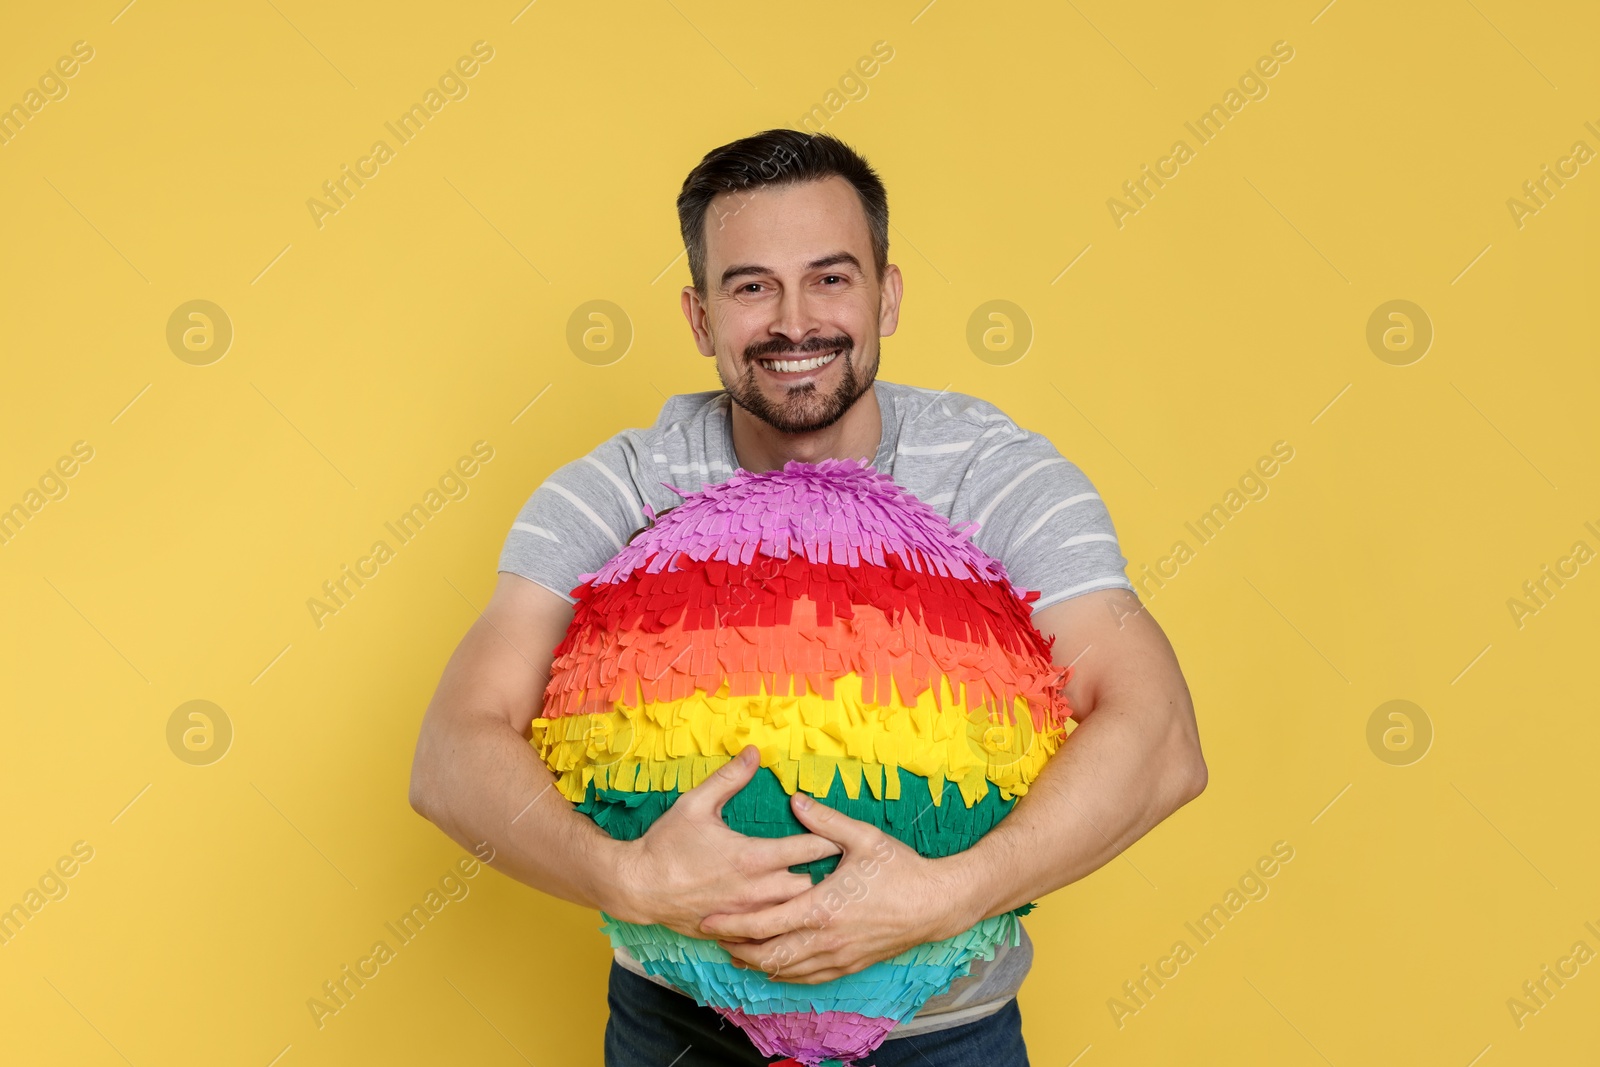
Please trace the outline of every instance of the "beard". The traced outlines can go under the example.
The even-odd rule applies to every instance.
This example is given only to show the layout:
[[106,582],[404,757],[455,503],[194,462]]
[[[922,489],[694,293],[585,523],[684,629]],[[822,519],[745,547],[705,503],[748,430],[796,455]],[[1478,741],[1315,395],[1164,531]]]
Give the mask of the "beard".
[[[733,402],[761,421],[784,433],[798,434],[816,431],[834,425],[875,381],[877,361],[873,361],[858,382],[852,357],[855,347],[848,337],[842,336],[814,339],[797,347],[781,340],[749,346],[744,353],[745,372],[734,381],[729,382],[718,363],[717,376]],[[774,402],[761,390],[756,359],[824,354],[837,349],[842,351],[835,361],[843,363],[839,384],[829,392],[821,392],[814,381],[788,388],[782,400]]]

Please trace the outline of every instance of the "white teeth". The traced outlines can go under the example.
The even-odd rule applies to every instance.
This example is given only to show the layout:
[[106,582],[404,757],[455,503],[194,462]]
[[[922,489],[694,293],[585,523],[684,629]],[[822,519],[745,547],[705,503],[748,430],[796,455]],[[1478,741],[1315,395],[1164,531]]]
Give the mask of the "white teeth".
[[774,361],[760,360],[761,365],[770,370],[796,372],[820,368],[831,362],[838,356],[839,352],[835,351],[826,355],[798,361],[792,360]]

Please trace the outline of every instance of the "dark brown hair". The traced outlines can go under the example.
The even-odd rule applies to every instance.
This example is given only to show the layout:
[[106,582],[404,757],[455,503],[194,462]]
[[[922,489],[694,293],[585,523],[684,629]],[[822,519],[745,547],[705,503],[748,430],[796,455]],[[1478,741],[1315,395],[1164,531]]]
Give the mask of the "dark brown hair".
[[864,158],[840,140],[830,135],[775,128],[731,142],[709,152],[686,178],[677,200],[680,228],[687,253],[693,286],[703,298],[706,294],[705,260],[707,215],[712,199],[720,194],[773,185],[795,184],[838,176],[848,181],[857,193],[867,219],[877,277],[881,282],[888,264],[888,208],[886,190],[880,178]]

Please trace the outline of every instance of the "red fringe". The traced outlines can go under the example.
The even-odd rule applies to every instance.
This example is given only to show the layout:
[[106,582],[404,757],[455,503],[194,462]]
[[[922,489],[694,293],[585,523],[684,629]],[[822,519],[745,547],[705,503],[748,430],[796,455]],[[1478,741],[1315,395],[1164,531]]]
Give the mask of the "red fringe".
[[726,681],[730,696],[813,694],[834,700],[834,679],[852,671],[863,679],[863,700],[886,705],[891,700],[891,682],[908,705],[943,678],[968,708],[982,706],[1014,722],[1014,698],[1026,698],[1037,731],[1059,725],[1071,711],[1060,690],[1072,673],[1050,660],[1052,641],[1034,628],[1027,606],[1039,593],[1017,598],[1004,583],[958,579],[906,568],[892,553],[883,568],[756,557],[748,564],[692,560],[680,553],[676,570],[636,571],[623,583],[579,586],[573,623],[557,648],[542,713],[547,718],[611,710],[615,705],[683,699],[694,692],[717,693]]

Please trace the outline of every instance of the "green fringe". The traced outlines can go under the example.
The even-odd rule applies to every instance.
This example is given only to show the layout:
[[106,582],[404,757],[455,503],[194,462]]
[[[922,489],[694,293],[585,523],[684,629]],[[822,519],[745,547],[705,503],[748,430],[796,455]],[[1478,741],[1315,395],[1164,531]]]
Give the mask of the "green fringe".
[[[847,795],[841,777],[836,776],[823,803],[850,817],[876,826],[926,857],[945,857],[968,849],[1010,812],[1017,798],[1001,799],[999,790],[991,788],[978,802],[968,809],[955,782],[946,780],[940,805],[933,805],[923,777],[889,766],[885,774],[903,774],[899,800],[877,800],[864,788],[856,800]],[[723,806],[723,819],[731,829],[749,836],[773,838],[808,832],[791,811],[790,798],[774,771],[759,767],[751,781]],[[584,801],[576,807],[615,839],[637,840],[680,795],[678,791],[628,791],[603,789],[590,782]],[[840,856],[831,856],[790,868],[797,873],[810,873],[814,884],[836,868]],[[1015,912],[1024,915],[1032,903]],[[914,788],[905,779],[918,783]]]

